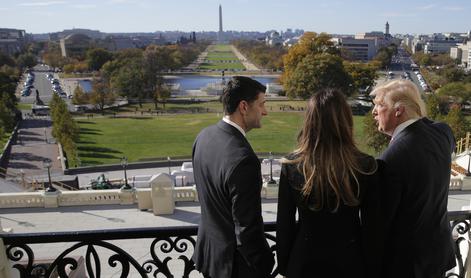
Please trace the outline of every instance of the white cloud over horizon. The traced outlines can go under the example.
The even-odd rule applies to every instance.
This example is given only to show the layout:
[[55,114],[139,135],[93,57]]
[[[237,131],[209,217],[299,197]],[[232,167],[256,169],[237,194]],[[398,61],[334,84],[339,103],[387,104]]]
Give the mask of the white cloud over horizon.
[[61,4],[65,4],[68,2],[64,1],[44,1],[42,2],[28,2],[20,3],[17,5],[22,6],[26,6],[30,7],[37,6],[48,6]]

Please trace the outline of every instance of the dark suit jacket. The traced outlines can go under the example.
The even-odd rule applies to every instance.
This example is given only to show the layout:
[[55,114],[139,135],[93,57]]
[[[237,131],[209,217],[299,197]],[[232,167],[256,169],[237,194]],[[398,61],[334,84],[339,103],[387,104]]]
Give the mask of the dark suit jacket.
[[267,277],[273,268],[274,259],[264,235],[264,225],[261,213],[261,164],[245,137],[235,128],[221,120],[215,125],[204,129],[197,137],[193,147],[193,170],[201,208],[201,218],[195,250],[193,257],[197,269],[205,275],[214,278],[240,276],[248,272],[244,277]]
[[446,124],[433,122],[427,119],[423,118],[408,126],[395,137],[380,158],[386,163],[387,179],[382,188],[383,209],[385,224],[385,267],[382,277],[407,277],[422,278],[439,277],[455,265],[455,260],[449,222],[447,218],[447,202],[450,178],[451,155],[455,145],[451,129]]
[[[300,190],[305,181],[303,176],[294,164],[283,164],[280,179],[277,218],[277,253],[279,272],[289,278],[308,277],[367,278],[367,273],[374,272],[373,277],[377,277],[379,266],[375,259],[379,257],[379,252],[375,249],[377,245],[376,236],[380,226],[380,222],[378,218],[379,204],[379,176],[378,171],[371,175],[357,175],[360,187],[360,206],[352,207],[341,203],[337,213],[327,208],[319,211],[315,211],[309,208]],[[360,159],[362,167],[365,171],[374,170],[375,164],[374,157],[363,155]],[[296,209],[299,216],[299,222],[296,224]]]

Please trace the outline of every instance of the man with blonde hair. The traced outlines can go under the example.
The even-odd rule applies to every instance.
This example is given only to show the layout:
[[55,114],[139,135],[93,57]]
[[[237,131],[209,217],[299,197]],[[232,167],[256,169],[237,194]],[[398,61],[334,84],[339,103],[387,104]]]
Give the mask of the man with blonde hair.
[[443,123],[434,122],[426,118],[425,105],[415,84],[406,80],[394,80],[375,89],[371,94],[375,97],[373,113],[380,132],[391,136],[391,142],[380,158],[385,163],[385,178],[382,187],[382,196],[384,228],[384,245],[383,272],[378,277],[436,278],[444,277],[445,272],[455,265],[454,251],[449,222],[447,218],[447,201],[450,178],[451,156],[455,146],[453,134],[449,126]]

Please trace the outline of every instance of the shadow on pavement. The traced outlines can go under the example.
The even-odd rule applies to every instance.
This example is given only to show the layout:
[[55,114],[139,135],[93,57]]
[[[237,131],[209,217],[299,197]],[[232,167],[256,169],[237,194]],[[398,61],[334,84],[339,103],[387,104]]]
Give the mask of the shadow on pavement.
[[[183,222],[194,224],[199,224],[200,218],[200,214],[199,212],[195,212],[184,210],[178,209],[177,206],[174,210],[174,214],[170,215],[159,215],[159,217],[176,220]],[[147,213],[153,213],[150,209]],[[144,213],[146,212],[145,210]]]
[[[10,160],[16,160],[35,161],[44,161],[47,157],[35,155],[30,153],[24,152],[15,152],[10,156]],[[15,163],[14,161],[13,163]]]
[[29,170],[33,169],[37,170],[42,169],[33,164],[20,162],[10,162],[8,168],[19,169],[29,169]]
[[17,141],[22,141],[24,142],[29,141],[27,142],[37,141],[44,142],[44,137],[38,136],[24,136],[23,132],[19,137]]
[[24,130],[21,130],[20,136],[21,134],[21,136],[28,135],[37,135],[35,136],[41,135],[35,132],[32,132]]

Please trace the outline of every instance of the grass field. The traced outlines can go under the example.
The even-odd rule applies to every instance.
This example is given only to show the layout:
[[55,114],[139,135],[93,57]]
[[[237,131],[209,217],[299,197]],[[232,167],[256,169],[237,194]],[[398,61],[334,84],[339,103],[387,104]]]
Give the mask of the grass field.
[[[220,120],[222,114],[212,113],[188,114],[166,116],[161,116],[150,118],[97,118],[78,121],[81,129],[78,148],[81,166],[119,163],[121,157],[126,156],[130,162],[142,160],[150,160],[170,156],[190,156],[193,141],[200,130]],[[248,134],[248,139],[256,152],[264,152],[287,153],[294,148],[297,134],[302,122],[303,113],[297,112],[272,112],[262,120],[263,128],[251,130]],[[355,116],[355,137],[357,142],[363,142],[363,117]],[[362,150],[366,149],[364,145],[359,145]]]
[[5,146],[8,140],[11,135],[11,134],[12,133],[8,132],[6,133],[2,136],[0,136],[0,142],[1,146],[3,146],[0,150],[0,154],[3,153],[3,149]]
[[18,109],[21,110],[31,110],[32,106],[32,104],[26,103],[18,103],[17,106]]
[[202,64],[197,68],[208,70],[220,70],[231,69],[244,70],[245,68],[242,63],[241,63],[233,52],[230,45],[212,45],[208,47],[208,53],[206,58],[207,62]]

